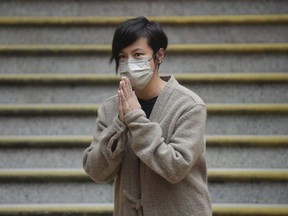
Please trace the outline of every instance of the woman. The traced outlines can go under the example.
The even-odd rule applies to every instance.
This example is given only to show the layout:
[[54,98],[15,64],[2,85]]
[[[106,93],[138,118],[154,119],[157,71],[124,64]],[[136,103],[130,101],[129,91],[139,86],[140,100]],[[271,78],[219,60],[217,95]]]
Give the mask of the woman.
[[92,179],[97,182],[108,182],[114,180],[115,187],[114,208],[114,215],[121,216],[139,215],[150,216],[205,216],[212,215],[207,183],[207,173],[205,157],[205,134],[206,111],[205,105],[199,96],[179,84],[174,77],[160,77],[158,73],[159,67],[164,58],[168,42],[167,36],[157,23],[148,21],[145,17],[140,17],[123,22],[116,30],[112,45],[112,54],[111,61],[116,60],[116,71],[120,72],[121,78],[117,95],[106,100],[99,108],[95,134],[91,145],[84,151],[83,164],[85,170]]

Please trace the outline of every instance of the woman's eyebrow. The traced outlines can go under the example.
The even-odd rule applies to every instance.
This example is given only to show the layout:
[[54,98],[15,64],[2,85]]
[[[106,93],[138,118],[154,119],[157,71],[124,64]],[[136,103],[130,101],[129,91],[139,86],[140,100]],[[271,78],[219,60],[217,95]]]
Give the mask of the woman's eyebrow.
[[132,50],[132,52],[141,51],[145,50],[142,48],[136,48]]
[[[131,51],[133,53],[138,51],[142,51],[143,53],[144,49],[142,48],[136,48]],[[122,49],[119,53],[120,54],[126,54],[126,51],[125,53]]]

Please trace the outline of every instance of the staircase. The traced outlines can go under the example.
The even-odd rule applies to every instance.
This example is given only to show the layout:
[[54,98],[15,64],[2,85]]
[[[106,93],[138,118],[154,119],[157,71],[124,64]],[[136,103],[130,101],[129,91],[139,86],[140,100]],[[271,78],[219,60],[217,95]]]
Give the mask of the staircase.
[[2,0],[0,4],[0,180],[0,215],[92,215],[111,216],[113,211],[113,184],[95,184],[82,170],[82,153],[91,141],[99,104],[116,93],[119,77],[115,76],[114,65],[109,65],[110,49],[115,26],[129,17],[143,15],[160,22],[169,39],[167,56],[159,71],[164,75],[173,73],[178,81],[200,95],[206,103],[208,109],[207,132],[207,155],[209,188],[213,204],[213,215],[218,216],[238,215],[244,216],[268,215],[272,216],[288,215],[288,32],[288,1],[282,0],[219,0],[182,0],[137,1],[99,0],[67,0],[57,1],[31,0],[27,1],[15,0]]

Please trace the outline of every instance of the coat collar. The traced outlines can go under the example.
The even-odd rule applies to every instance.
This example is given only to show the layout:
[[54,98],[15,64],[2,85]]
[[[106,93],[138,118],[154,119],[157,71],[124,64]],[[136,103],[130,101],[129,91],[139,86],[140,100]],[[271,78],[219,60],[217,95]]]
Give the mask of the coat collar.
[[149,119],[152,121],[157,121],[161,115],[163,110],[163,108],[171,95],[174,88],[178,83],[174,76],[161,76],[161,80],[162,79],[167,82],[165,86],[158,97],[155,104],[153,108]]

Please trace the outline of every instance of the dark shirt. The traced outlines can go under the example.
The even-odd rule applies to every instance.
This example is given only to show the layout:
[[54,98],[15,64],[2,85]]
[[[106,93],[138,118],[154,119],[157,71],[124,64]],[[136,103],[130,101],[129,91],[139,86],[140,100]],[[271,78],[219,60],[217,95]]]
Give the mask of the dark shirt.
[[149,118],[153,108],[158,97],[155,97],[149,100],[143,100],[138,98],[138,100],[140,104],[142,109],[145,113],[147,118]]

